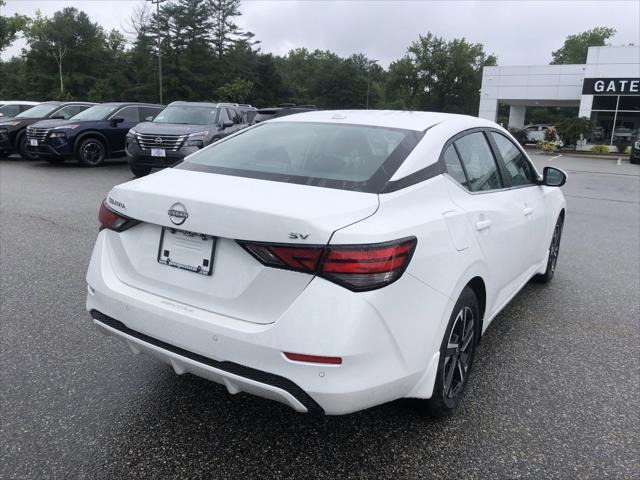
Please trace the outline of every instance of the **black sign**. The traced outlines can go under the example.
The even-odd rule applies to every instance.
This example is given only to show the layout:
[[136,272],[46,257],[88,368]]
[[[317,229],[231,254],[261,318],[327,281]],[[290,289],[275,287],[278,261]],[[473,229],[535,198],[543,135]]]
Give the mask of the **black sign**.
[[582,94],[597,95],[640,95],[640,78],[585,78],[583,82],[583,87]]

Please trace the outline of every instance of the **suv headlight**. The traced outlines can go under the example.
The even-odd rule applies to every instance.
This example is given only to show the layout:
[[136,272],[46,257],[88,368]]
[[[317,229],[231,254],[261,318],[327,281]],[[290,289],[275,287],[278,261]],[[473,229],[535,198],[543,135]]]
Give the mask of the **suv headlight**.
[[66,138],[66,133],[62,131],[60,132],[51,132],[49,135],[50,138]]
[[135,136],[138,132],[132,128],[127,132],[126,136],[132,138],[136,137]]
[[78,124],[71,124],[69,125],[64,125],[57,127],[55,127],[51,130],[57,130],[72,129],[72,130],[80,127],[82,125]]
[[2,122],[1,121],[0,126],[4,127],[20,125],[21,121],[13,121],[11,122]]
[[199,132],[193,133],[188,136],[186,144],[188,146],[194,146],[201,147],[204,145],[204,141],[208,138],[210,131],[208,130]]

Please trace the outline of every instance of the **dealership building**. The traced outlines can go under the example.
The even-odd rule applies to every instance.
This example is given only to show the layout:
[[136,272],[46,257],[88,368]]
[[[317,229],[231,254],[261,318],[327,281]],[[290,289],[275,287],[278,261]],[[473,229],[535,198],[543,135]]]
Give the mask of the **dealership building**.
[[509,104],[508,127],[515,128],[524,126],[526,107],[578,107],[578,116],[591,118],[593,129],[586,140],[590,144],[602,144],[613,145],[621,139],[627,140],[640,129],[640,46],[618,46],[614,47],[589,47],[586,65],[548,65],[485,67],[483,72],[479,111],[479,117],[496,121],[499,104]]

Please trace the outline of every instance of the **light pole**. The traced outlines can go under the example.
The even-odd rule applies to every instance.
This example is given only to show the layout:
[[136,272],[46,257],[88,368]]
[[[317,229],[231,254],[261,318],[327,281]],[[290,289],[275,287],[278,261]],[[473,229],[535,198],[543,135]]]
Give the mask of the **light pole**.
[[368,64],[368,78],[367,87],[366,106],[367,111],[369,108],[370,85],[371,81],[371,69],[374,64],[378,62],[378,60],[373,59],[375,60],[370,60]]
[[161,44],[160,21],[160,11],[159,6],[164,0],[147,0],[156,5],[157,38],[158,58],[159,85],[159,103],[162,104],[163,102],[163,95],[162,72]]

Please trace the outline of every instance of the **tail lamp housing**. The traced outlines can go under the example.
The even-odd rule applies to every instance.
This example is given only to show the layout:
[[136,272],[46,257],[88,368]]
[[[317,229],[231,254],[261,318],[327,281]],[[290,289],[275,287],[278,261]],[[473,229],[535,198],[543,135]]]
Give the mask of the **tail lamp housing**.
[[356,292],[368,291],[384,287],[398,280],[407,268],[415,249],[417,242],[415,236],[383,243],[348,245],[304,245],[238,241],[243,248],[264,265],[271,267],[314,274]]
[[100,225],[100,230],[105,229],[121,232],[130,228],[139,223],[139,221],[125,216],[113,210],[107,206],[106,200],[101,203],[98,217]]

